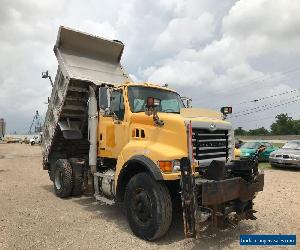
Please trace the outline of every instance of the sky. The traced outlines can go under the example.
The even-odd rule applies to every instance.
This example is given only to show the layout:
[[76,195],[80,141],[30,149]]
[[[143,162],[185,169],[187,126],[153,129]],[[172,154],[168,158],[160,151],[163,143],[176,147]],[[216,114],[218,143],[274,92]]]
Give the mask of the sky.
[[60,24],[69,27],[106,38],[120,40],[126,45],[121,63],[134,80],[152,82],[160,84],[167,84],[182,95],[193,99],[193,107],[218,109],[222,106],[233,106],[234,113],[230,119],[235,127],[241,126],[247,130],[263,126],[269,128],[278,113],[287,113],[295,119],[300,119],[300,83],[300,0],[242,0],[238,1],[226,0],[162,0],[158,1],[142,0],[129,0],[125,1],[107,0],[96,1],[62,0],[0,0],[0,116],[6,120],[8,132],[24,133],[28,131],[36,110],[44,115],[47,109],[46,101],[51,92],[50,81],[41,78],[42,71],[48,70],[54,79],[57,67],[57,62],[53,52],[53,48]]

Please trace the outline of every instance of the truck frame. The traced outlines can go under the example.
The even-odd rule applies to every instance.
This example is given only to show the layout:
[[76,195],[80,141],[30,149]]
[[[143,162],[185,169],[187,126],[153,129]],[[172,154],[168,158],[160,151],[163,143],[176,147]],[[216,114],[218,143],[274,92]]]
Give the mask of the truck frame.
[[[255,219],[253,205],[253,200],[257,192],[263,191],[264,175],[257,168],[257,157],[246,161],[233,161],[234,138],[232,126],[219,112],[191,108],[189,98],[181,98],[179,94],[165,86],[148,83],[133,83],[120,63],[124,47],[123,42],[97,37],[61,26],[58,35],[54,50],[59,64],[46,115],[42,141],[43,169],[48,171],[50,178],[53,182],[55,194],[59,197],[77,196],[86,193],[92,193],[96,199],[109,205],[120,203],[124,205],[129,224],[134,234],[145,240],[155,240],[163,236],[169,229],[172,219],[172,211],[178,200],[183,211],[184,229],[186,237],[199,237],[207,227],[225,228],[243,219]],[[186,106],[182,100],[187,100]]]

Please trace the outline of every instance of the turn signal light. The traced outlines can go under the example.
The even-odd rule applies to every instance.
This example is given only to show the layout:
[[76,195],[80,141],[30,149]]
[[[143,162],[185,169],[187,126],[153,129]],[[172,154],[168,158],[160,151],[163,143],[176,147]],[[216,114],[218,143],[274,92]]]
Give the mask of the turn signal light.
[[159,165],[160,169],[164,172],[172,172],[173,168],[173,162],[171,161],[159,161]]

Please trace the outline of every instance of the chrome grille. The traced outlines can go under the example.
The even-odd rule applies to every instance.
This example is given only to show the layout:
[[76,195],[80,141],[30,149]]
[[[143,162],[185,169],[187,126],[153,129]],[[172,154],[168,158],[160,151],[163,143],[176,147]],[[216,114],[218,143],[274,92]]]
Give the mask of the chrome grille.
[[228,130],[216,130],[212,131],[208,129],[192,128],[192,132],[193,154],[195,159],[199,161],[209,161],[222,158],[225,160],[228,158],[230,145],[229,142],[229,135]]

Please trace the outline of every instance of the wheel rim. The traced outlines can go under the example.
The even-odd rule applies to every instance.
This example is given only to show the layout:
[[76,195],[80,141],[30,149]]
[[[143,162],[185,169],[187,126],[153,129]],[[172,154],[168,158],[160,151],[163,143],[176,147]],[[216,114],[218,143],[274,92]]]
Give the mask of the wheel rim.
[[135,191],[133,197],[133,213],[135,217],[137,220],[138,221],[143,224],[147,224],[149,222],[152,217],[152,210],[151,201],[149,196],[147,192],[143,189],[139,189]]
[[55,185],[58,190],[60,190],[62,186],[62,180],[63,176],[61,171],[57,170],[59,171],[56,171],[55,178]]

